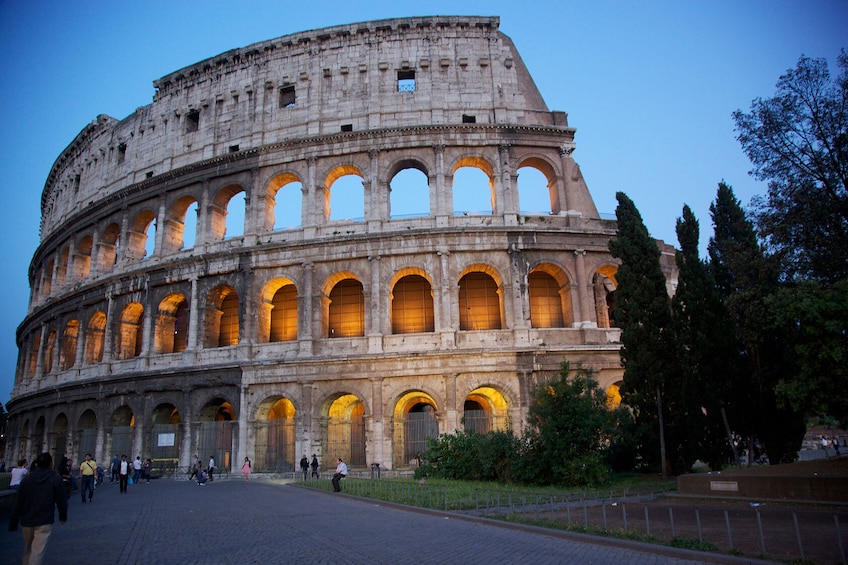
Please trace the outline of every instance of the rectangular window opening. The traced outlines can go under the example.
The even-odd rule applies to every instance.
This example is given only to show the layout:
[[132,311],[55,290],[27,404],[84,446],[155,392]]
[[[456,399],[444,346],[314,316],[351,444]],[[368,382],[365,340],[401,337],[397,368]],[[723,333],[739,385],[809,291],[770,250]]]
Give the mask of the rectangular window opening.
[[237,143],[236,145],[233,145],[229,146],[229,152],[232,153],[238,152],[240,147]]
[[286,108],[294,106],[296,101],[295,90],[295,85],[288,85],[280,88],[279,93],[279,108]]
[[463,114],[462,117],[462,123],[465,123],[472,124],[476,123],[476,116]]
[[123,163],[125,159],[126,155],[127,147],[126,143],[120,143],[118,146],[118,161],[119,163]]
[[398,73],[398,79],[397,88],[398,92],[413,92],[416,90],[415,75],[415,70],[400,70]]
[[197,110],[191,110],[186,115],[186,132],[188,133],[197,132],[199,128],[199,116],[200,112]]
[[342,124],[340,130],[341,128],[341,132],[352,132],[353,128],[352,124]]

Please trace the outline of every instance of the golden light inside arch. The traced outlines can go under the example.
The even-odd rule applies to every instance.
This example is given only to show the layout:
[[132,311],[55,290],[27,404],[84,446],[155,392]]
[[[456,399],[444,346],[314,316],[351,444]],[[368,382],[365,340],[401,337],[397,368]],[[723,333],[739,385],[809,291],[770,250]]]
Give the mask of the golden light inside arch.
[[606,400],[608,408],[614,409],[618,407],[621,403],[620,387],[619,384],[612,384],[607,388],[606,393]]
[[418,404],[427,404],[433,407],[434,410],[437,410],[437,405],[434,399],[429,395],[420,391],[412,391],[400,397],[395,405],[393,416],[398,421],[415,406]]
[[357,396],[350,394],[345,394],[332,402],[328,410],[328,416],[332,419],[348,419],[353,416],[361,416],[364,412],[364,406]]

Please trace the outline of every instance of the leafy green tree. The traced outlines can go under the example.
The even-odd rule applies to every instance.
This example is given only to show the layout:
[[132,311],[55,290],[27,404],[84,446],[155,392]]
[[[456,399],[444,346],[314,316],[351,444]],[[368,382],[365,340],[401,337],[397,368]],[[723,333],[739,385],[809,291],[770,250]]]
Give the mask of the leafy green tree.
[[459,480],[513,482],[512,469],[515,463],[520,457],[521,441],[510,431],[495,431],[484,434],[457,430],[454,434],[443,434],[436,438],[428,439],[425,451],[420,454],[421,464],[416,471],[416,477],[421,478],[425,476]]
[[775,463],[795,460],[804,432],[804,422],[801,414],[780,402],[776,394],[776,385],[780,382],[790,382],[797,371],[797,359],[792,353],[792,344],[772,304],[772,298],[780,287],[777,265],[758,243],[752,222],[747,218],[731,187],[722,182],[718,188],[716,199],[710,208],[715,232],[708,245],[710,265],[717,287],[730,315],[743,359],[743,371],[736,401],[746,403],[744,409],[734,411],[739,416],[731,424],[735,430],[748,437],[751,444],[756,436],[765,446],[770,462]]
[[651,238],[635,205],[624,193],[618,192],[616,214],[619,231],[609,244],[611,254],[621,260],[617,275],[615,322],[622,330],[620,354],[624,370],[622,401],[633,410],[641,459],[646,463],[676,473],[688,471],[694,461],[694,450],[687,432],[687,421],[694,416],[682,395],[682,374],[679,362],[679,351],[672,318],[671,304],[660,262],[660,251],[655,240]]
[[523,449],[522,464],[517,473],[525,483],[577,486],[595,486],[609,481],[609,467],[605,460],[605,452],[615,441],[616,434],[614,414],[608,409],[605,392],[601,389],[590,370],[580,368],[572,373],[568,362],[564,360],[557,378],[535,385],[531,392],[532,401],[528,412],[528,426],[523,435]]
[[732,457],[732,449],[725,424],[729,411],[732,420],[736,420],[736,413],[745,408],[734,402],[738,399],[739,372],[741,360],[730,319],[707,264],[700,259],[698,250],[700,237],[699,223],[689,207],[684,205],[682,216],[677,222],[676,228],[680,249],[675,258],[679,269],[678,285],[671,303],[680,346],[683,371],[679,393],[682,401],[689,406],[690,417],[686,423],[687,436],[695,449],[698,458],[708,463],[711,469],[718,470]]
[[754,166],[752,175],[769,183],[767,200],[755,200],[757,224],[770,249],[783,260],[783,273],[792,278],[797,276],[831,283],[848,278],[848,55],[843,49],[836,60],[841,74],[832,82],[825,59],[800,58],[795,69],[791,69],[779,78],[775,97],[754,100],[748,113],[737,110],[733,115],[740,143]]

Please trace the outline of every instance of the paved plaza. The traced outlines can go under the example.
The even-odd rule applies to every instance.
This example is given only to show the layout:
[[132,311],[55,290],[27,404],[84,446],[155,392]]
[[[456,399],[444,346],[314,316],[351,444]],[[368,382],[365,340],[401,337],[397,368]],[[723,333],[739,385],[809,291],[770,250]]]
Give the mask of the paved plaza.
[[[608,540],[546,530],[505,525],[485,520],[404,508],[333,493],[305,489],[271,480],[230,478],[199,487],[191,482],[162,479],[129,487],[129,493],[121,494],[116,483],[97,487],[93,504],[82,504],[77,490],[69,502],[69,520],[64,526],[56,523],[47,550],[48,563],[84,562],[102,564],[185,564],[366,563],[439,563],[488,564],[497,563],[666,564],[746,561],[724,556],[695,553],[614,540]],[[21,563],[22,533],[0,529],[0,563]]]

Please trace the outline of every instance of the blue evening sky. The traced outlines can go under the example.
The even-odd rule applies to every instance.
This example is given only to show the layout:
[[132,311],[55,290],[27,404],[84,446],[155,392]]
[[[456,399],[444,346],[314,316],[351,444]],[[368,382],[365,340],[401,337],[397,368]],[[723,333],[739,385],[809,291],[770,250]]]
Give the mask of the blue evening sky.
[[339,2],[335,1],[287,2],[240,0],[103,2],[95,1],[0,0],[0,167],[4,208],[9,212],[1,228],[7,258],[0,301],[0,403],[9,400],[17,362],[16,328],[26,315],[29,296],[28,267],[39,242],[40,196],[52,163],[87,123],[104,113],[121,120],[153,99],[152,80],[230,49],[300,31],[376,19],[430,15],[467,15],[500,16],[501,30],[513,39],[549,108],[569,113],[569,125],[577,128],[575,157],[601,214],[614,214],[616,191],[624,191],[634,200],[653,236],[677,245],[674,226],[686,202],[701,221],[702,248],[712,232],[708,209],[720,180],[728,181],[744,205],[766,188],[748,175],[750,165],[736,141],[731,114],[735,109],[748,109],[753,98],[772,96],[777,79],[803,55],[826,58],[834,74],[836,56],[848,43],[848,2],[843,0],[575,1],[568,0],[508,1]]

